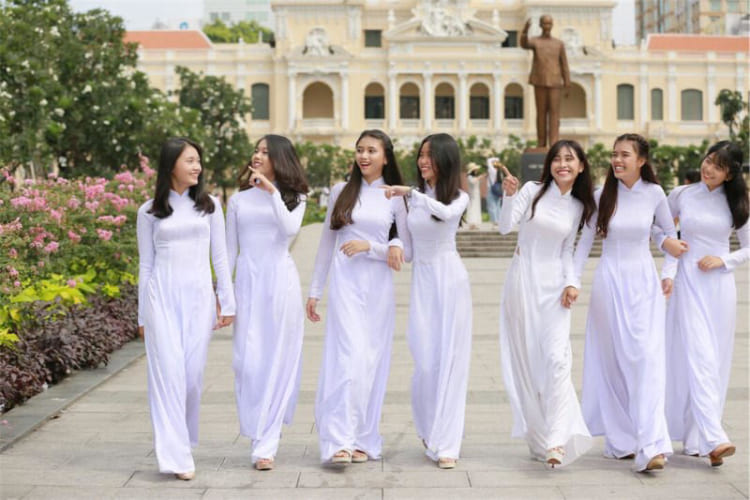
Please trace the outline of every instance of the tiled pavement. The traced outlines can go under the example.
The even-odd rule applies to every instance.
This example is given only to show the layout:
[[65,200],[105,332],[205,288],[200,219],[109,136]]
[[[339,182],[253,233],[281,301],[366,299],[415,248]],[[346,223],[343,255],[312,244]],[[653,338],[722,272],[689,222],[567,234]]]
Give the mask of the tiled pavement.
[[[381,426],[385,441],[383,459],[341,469],[319,465],[313,406],[323,339],[323,324],[306,324],[302,384],[295,422],[285,430],[274,471],[260,473],[251,469],[248,439],[239,436],[231,368],[231,331],[216,332],[210,347],[201,417],[201,444],[194,452],[198,474],[192,482],[182,482],[156,472],[146,394],[145,356],[138,359],[0,455],[0,497],[4,499],[107,498],[171,498],[368,499],[601,498],[748,498],[748,265],[736,271],[739,303],[735,354],[724,423],[739,452],[720,468],[711,469],[706,460],[674,455],[665,471],[654,475],[631,473],[628,462],[602,458],[603,440],[597,437],[592,451],[570,467],[552,471],[529,459],[525,443],[510,439],[510,410],[501,381],[497,325],[501,284],[510,261],[506,259],[467,259],[474,304],[474,342],[462,457],[454,471],[441,471],[424,456],[410,419],[409,382],[412,364],[405,337],[410,271],[402,272],[396,277],[397,325],[391,373]],[[582,296],[573,313],[574,382],[580,389],[584,325],[594,261],[588,263]],[[309,284],[320,225],[305,227],[292,249],[306,290]],[[13,426],[12,411],[3,417]]]

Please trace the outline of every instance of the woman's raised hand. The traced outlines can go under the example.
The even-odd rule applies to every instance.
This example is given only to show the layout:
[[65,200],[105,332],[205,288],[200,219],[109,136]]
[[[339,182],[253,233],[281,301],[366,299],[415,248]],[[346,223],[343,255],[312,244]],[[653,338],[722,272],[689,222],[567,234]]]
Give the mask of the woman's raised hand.
[[256,169],[249,165],[248,164],[247,168],[251,171],[251,175],[249,181],[252,185],[264,190],[272,194],[276,191],[276,188],[271,181],[269,181],[267,177],[261,173]]
[[502,184],[504,193],[507,196],[513,196],[517,191],[520,183],[518,179],[512,175],[505,165],[499,163],[499,168],[502,170],[504,177]]
[[383,185],[381,187],[384,191],[386,198],[390,199],[394,196],[405,196],[410,192],[412,188],[408,186],[402,186],[398,185],[394,186]]

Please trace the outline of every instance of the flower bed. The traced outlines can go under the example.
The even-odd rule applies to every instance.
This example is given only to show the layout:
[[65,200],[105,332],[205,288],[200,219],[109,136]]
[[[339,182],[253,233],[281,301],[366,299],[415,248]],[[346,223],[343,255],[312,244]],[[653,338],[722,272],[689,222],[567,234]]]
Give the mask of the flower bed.
[[137,209],[150,195],[154,172],[144,157],[138,172],[123,170],[111,179],[95,178],[69,180],[55,176],[14,186],[14,179],[6,174],[4,183],[0,187],[0,409],[6,411],[50,384],[58,381],[73,369],[96,367],[108,361],[108,354],[136,336],[137,308],[136,280],[138,263],[135,224]]

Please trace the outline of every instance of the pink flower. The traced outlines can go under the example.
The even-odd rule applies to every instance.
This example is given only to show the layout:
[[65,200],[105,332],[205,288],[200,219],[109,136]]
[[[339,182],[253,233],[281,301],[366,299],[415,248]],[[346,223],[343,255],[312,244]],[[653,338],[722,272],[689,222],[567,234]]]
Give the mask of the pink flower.
[[67,236],[68,234],[69,239],[74,243],[79,243],[81,239],[81,236],[72,231],[68,231]]
[[71,288],[74,288],[78,285],[77,284],[76,280],[72,279],[70,279],[65,283]]
[[10,258],[16,258],[18,254],[16,249],[15,248],[11,248],[8,253]]
[[19,273],[18,272],[14,267],[10,267],[8,271],[10,276],[13,278],[18,277]]
[[55,241],[53,241],[49,243],[44,247],[44,251],[47,253],[53,253],[57,251],[59,247],[59,243]]
[[20,287],[21,285],[20,281],[16,280],[16,282],[15,280],[13,284],[14,286],[15,287]]
[[50,217],[56,221],[59,224],[62,220],[63,213],[61,211],[54,209],[53,208],[50,212]]
[[99,206],[99,202],[98,201],[94,201],[88,202],[89,201],[85,202],[85,207],[92,212],[95,212]]
[[100,228],[99,227],[96,231],[98,235],[101,239],[105,241],[109,241],[113,235],[112,231],[105,230]]
[[41,268],[45,267],[45,262],[43,261],[38,261],[37,265]]
[[124,171],[114,176],[114,180],[124,184],[129,184],[133,182],[134,178],[131,172],[127,171]]
[[80,206],[80,202],[77,198],[73,197],[68,201],[67,205],[70,209],[74,210],[76,209]]

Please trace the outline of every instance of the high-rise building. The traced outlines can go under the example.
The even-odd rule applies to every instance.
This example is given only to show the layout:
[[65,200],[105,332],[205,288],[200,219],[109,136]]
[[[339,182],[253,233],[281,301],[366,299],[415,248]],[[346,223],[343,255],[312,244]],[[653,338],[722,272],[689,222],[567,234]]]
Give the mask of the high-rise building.
[[750,22],[749,8],[747,0],[636,0],[636,32],[638,40],[645,40],[648,34],[655,33],[665,33],[727,35],[747,35]]
[[226,24],[233,24],[242,21],[256,21],[260,24],[269,28],[273,28],[273,17],[270,4],[271,0],[204,0],[204,23],[209,23],[220,20]]

